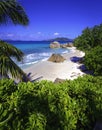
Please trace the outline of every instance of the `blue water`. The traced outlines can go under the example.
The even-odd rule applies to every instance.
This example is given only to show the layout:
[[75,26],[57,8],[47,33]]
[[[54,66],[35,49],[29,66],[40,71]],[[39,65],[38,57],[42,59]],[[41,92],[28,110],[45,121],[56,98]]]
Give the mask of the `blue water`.
[[42,60],[47,60],[53,53],[64,54],[62,53],[67,53],[70,51],[67,49],[62,48],[58,49],[52,49],[49,47],[50,43],[51,42],[41,41],[10,41],[9,43],[15,46],[21,50],[22,50],[24,54],[25,54],[22,62],[18,62],[14,59],[15,62],[22,68],[26,68],[33,64],[38,62]]

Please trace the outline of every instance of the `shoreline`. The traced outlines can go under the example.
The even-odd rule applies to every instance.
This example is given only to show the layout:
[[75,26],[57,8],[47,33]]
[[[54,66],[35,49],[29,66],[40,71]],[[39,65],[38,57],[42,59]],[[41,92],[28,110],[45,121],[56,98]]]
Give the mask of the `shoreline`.
[[67,80],[66,79],[70,80],[68,79],[72,80],[75,79],[79,76],[81,76],[85,74],[79,69],[77,68],[82,64],[75,63],[70,60],[70,58],[75,56],[78,57],[82,57],[86,54],[83,52],[78,50],[74,47],[69,47],[71,48],[67,48],[71,50],[71,52],[69,53],[62,54],[62,55],[66,60],[64,62],[60,63],[56,63],[48,61],[41,61],[29,67],[30,68],[23,69],[24,72],[28,74],[31,73],[30,78],[31,76],[31,80],[37,80],[35,79],[42,80],[47,80],[52,81],[54,82],[56,78]]

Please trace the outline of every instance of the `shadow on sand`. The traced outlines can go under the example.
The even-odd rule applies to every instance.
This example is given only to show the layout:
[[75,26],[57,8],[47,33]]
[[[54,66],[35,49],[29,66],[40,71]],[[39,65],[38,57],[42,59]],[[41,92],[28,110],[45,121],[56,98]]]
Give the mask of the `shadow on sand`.
[[[33,77],[35,76],[30,74],[33,74],[31,72],[29,73],[25,76],[23,76],[23,82],[29,82],[27,81],[34,82],[39,80],[44,77],[42,76],[38,77],[32,80],[32,76]],[[35,75],[36,75],[36,74],[35,73]]]

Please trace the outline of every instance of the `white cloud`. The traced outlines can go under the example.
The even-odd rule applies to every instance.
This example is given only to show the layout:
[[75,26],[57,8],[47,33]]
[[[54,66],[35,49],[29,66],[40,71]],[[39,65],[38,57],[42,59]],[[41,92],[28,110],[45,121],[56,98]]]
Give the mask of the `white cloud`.
[[15,36],[15,34],[11,33],[3,33],[1,34],[0,35],[0,39],[13,39]]
[[37,34],[41,34],[41,32],[37,32]]
[[55,31],[54,36],[58,36],[59,34],[60,33],[56,32]]
[[5,36],[9,37],[13,37],[15,35],[11,33],[9,33]]

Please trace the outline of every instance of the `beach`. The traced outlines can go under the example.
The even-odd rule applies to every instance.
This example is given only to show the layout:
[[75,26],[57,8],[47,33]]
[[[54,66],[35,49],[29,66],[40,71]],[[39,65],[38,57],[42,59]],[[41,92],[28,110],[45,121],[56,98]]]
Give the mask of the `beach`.
[[69,53],[62,54],[62,55],[65,59],[65,61],[61,63],[56,63],[49,61],[45,60],[47,61],[41,61],[35,64],[34,64],[28,68],[23,70],[25,71],[24,72],[27,74],[31,73],[30,74],[31,81],[32,80],[44,80],[55,81],[56,78],[62,79],[67,80],[65,79],[70,80],[68,79],[72,80],[78,77],[79,76],[85,75],[84,74],[78,67],[82,64],[72,62],[70,59],[72,57],[82,57],[86,54],[85,53],[78,50],[74,47],[69,47],[71,48],[67,48],[70,49],[71,52]]

